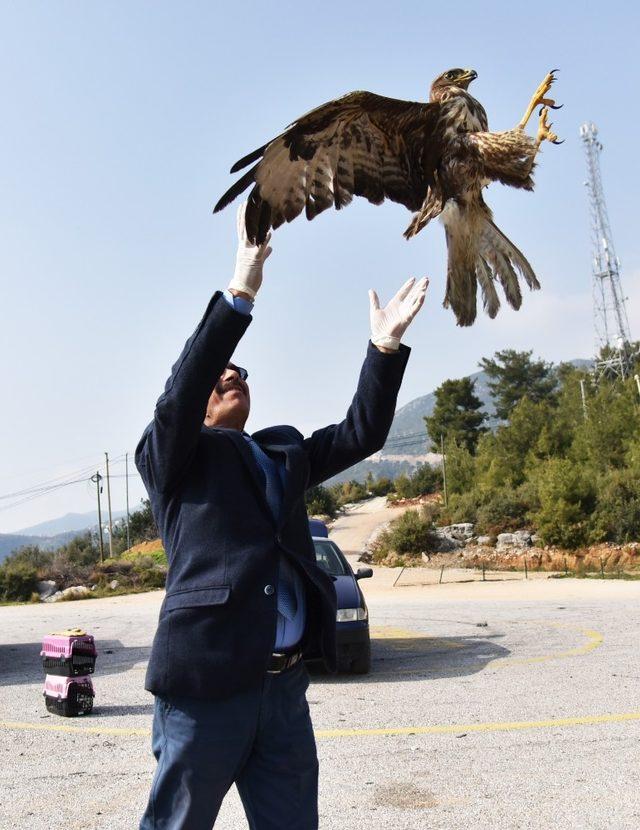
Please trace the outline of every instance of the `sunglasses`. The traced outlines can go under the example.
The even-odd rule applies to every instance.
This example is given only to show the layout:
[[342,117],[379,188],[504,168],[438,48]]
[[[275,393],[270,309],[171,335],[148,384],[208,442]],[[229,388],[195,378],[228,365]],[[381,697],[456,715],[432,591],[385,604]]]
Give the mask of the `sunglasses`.
[[241,367],[229,362],[226,368],[236,372],[242,381],[246,381],[248,377],[248,372],[245,368]]

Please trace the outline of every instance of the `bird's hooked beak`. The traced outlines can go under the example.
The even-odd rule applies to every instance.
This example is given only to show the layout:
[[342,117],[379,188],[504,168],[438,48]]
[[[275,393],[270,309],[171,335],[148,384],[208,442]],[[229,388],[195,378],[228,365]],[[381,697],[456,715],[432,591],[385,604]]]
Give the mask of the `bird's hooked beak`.
[[478,77],[478,73],[472,69],[465,69],[464,74],[460,76],[456,79],[456,85],[466,89],[470,83]]

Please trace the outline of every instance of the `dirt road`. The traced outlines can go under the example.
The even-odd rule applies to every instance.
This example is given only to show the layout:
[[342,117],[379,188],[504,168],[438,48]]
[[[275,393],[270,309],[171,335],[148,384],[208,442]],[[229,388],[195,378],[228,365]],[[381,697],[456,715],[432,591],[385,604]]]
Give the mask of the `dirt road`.
[[345,554],[361,553],[367,540],[376,528],[405,512],[406,507],[388,507],[386,503],[386,497],[376,497],[356,504],[334,522],[330,535]]

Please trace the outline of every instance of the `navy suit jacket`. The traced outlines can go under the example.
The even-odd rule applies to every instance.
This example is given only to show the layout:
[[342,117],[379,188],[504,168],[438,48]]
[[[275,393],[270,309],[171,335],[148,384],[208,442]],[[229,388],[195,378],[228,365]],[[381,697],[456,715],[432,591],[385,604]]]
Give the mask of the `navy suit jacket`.
[[217,291],[192,337],[188,340],[157,403],[153,422],[146,428],[136,451],[136,464],[146,486],[169,561],[166,591],[144,685],[155,694],[217,699],[260,686],[275,642],[277,615],[276,594],[269,586],[277,585],[279,557],[284,554],[302,577],[308,600],[307,626],[302,646],[308,656],[322,656],[330,670],[335,670],[336,599],[332,580],[316,563],[304,500],[305,491],[381,449],[388,434],[409,349],[402,345],[396,354],[383,354],[369,343],[357,390],[344,421],[316,431],[307,440],[292,426],[275,426],[252,435],[268,454],[283,461],[286,471],[282,510],[276,523],[267,502],[260,474],[247,443],[238,430],[204,427],[203,420],[211,390],[224,370],[252,318],[235,311]]

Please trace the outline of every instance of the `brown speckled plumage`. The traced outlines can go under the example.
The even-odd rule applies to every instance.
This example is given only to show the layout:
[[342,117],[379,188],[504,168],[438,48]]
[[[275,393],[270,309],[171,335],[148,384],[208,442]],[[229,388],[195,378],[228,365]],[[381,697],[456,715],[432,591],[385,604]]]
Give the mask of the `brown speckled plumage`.
[[329,207],[342,208],[358,195],[377,205],[388,199],[402,204],[415,214],[404,236],[412,237],[439,215],[445,227],[448,250],[447,285],[444,303],[452,308],[460,325],[470,325],[476,318],[476,295],[479,282],[485,311],[493,318],[501,305],[494,283],[498,280],[511,307],[519,308],[522,300],[517,271],[532,289],[540,286],[526,258],[493,223],[491,212],[482,197],[482,188],[494,181],[529,190],[533,189],[532,173],[538,142],[519,129],[490,133],[485,109],[466,90],[476,73],[456,68],[440,75],[432,85],[429,103],[408,102],[359,91],[322,105],[296,120],[285,132],[233,165],[232,173],[256,162],[221,198],[214,210],[221,210],[252,184],[245,220],[249,239],[261,243],[270,229],[295,219],[303,210],[309,221]]

